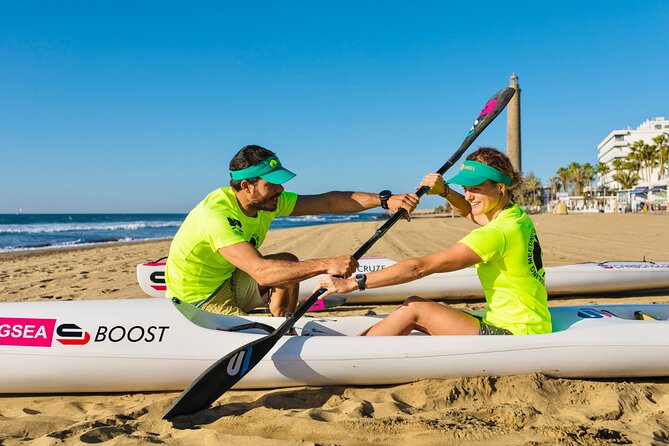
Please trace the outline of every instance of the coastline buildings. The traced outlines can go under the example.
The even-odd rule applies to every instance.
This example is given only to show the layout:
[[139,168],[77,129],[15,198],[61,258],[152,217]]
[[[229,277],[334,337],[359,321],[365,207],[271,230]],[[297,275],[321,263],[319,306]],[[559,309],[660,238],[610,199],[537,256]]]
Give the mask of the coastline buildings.
[[669,138],[669,121],[663,117],[656,117],[645,121],[635,129],[617,130],[612,131],[598,146],[598,161],[607,165],[609,172],[599,174],[599,182],[602,187],[609,190],[617,190],[617,198],[614,207],[621,210],[662,209],[667,209],[667,185],[669,185],[669,175],[661,175],[661,170],[664,166],[658,164],[654,167],[649,168],[646,175],[642,175],[633,190],[624,190],[614,178],[616,171],[616,160],[625,160],[632,151],[635,142],[641,141],[649,145],[655,145],[653,138],[664,134]]
[[[604,175],[600,175],[600,184],[609,189],[619,189],[620,185],[612,178],[616,171],[614,165],[614,160],[619,159],[625,159],[632,150],[632,144],[637,141],[641,140],[648,144],[654,144],[653,138],[663,134],[669,135],[669,121],[663,117],[655,117],[644,122],[635,129],[617,130],[612,131],[598,146],[598,161],[605,164],[609,167],[610,171]],[[669,177],[659,178],[659,168],[656,167],[651,170],[650,182],[646,181],[642,178],[639,183],[639,186],[651,187],[656,186],[668,186]]]

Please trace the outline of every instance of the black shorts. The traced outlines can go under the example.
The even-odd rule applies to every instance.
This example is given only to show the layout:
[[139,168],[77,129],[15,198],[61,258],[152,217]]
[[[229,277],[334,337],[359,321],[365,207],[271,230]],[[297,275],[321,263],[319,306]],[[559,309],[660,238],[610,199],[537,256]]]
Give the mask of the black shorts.
[[470,314],[474,317],[479,321],[479,335],[513,335],[513,333],[506,329],[500,328],[491,324],[484,323],[481,316],[474,314]]
[[500,328],[490,324],[485,323],[482,321],[480,321],[479,335],[513,335],[513,333],[506,329]]

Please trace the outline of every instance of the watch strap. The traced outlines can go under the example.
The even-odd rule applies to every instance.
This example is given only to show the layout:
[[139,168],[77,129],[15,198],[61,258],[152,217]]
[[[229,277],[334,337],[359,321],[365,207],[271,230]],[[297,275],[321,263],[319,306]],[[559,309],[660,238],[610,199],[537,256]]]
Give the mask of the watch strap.
[[362,291],[366,289],[366,281],[367,277],[365,274],[359,273],[354,276],[354,278],[357,284],[360,291]]
[[389,208],[388,204],[388,200],[392,197],[392,192],[388,190],[384,190],[379,193],[380,204],[382,208],[388,210]]

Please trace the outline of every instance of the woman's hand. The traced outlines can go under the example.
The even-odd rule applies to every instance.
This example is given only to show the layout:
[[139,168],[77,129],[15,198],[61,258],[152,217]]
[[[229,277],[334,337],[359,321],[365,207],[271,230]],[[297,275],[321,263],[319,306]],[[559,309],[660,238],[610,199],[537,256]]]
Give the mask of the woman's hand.
[[445,183],[442,176],[437,173],[428,173],[423,179],[420,184],[419,188],[425,186],[429,187],[427,194],[433,194],[438,195],[445,196],[448,190],[448,187]]
[[341,294],[345,294],[358,289],[358,285],[353,278],[346,279],[327,276],[327,277],[320,279],[318,285],[313,291],[314,293],[320,289],[325,288],[327,291],[318,298],[321,299],[326,296],[334,293]]

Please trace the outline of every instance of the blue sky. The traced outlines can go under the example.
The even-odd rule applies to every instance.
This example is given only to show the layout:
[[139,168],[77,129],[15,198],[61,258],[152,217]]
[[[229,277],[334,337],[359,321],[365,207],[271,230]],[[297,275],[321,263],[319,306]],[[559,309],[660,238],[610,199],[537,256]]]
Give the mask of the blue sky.
[[[228,160],[245,144],[260,144],[278,153],[284,164],[299,175],[286,188],[306,194],[331,190],[412,191],[425,172],[437,170],[459,146],[485,101],[518,73],[521,87],[523,169],[534,172],[545,182],[570,161],[596,163],[597,145],[612,129],[634,127],[652,116],[669,116],[669,59],[667,55],[669,5],[668,1],[452,2],[441,1],[129,2],[41,2],[0,0],[0,213],[27,212],[186,212],[210,190],[228,183]],[[475,144],[506,148],[506,112],[484,132]],[[431,197],[422,203],[425,208],[439,204]]]

